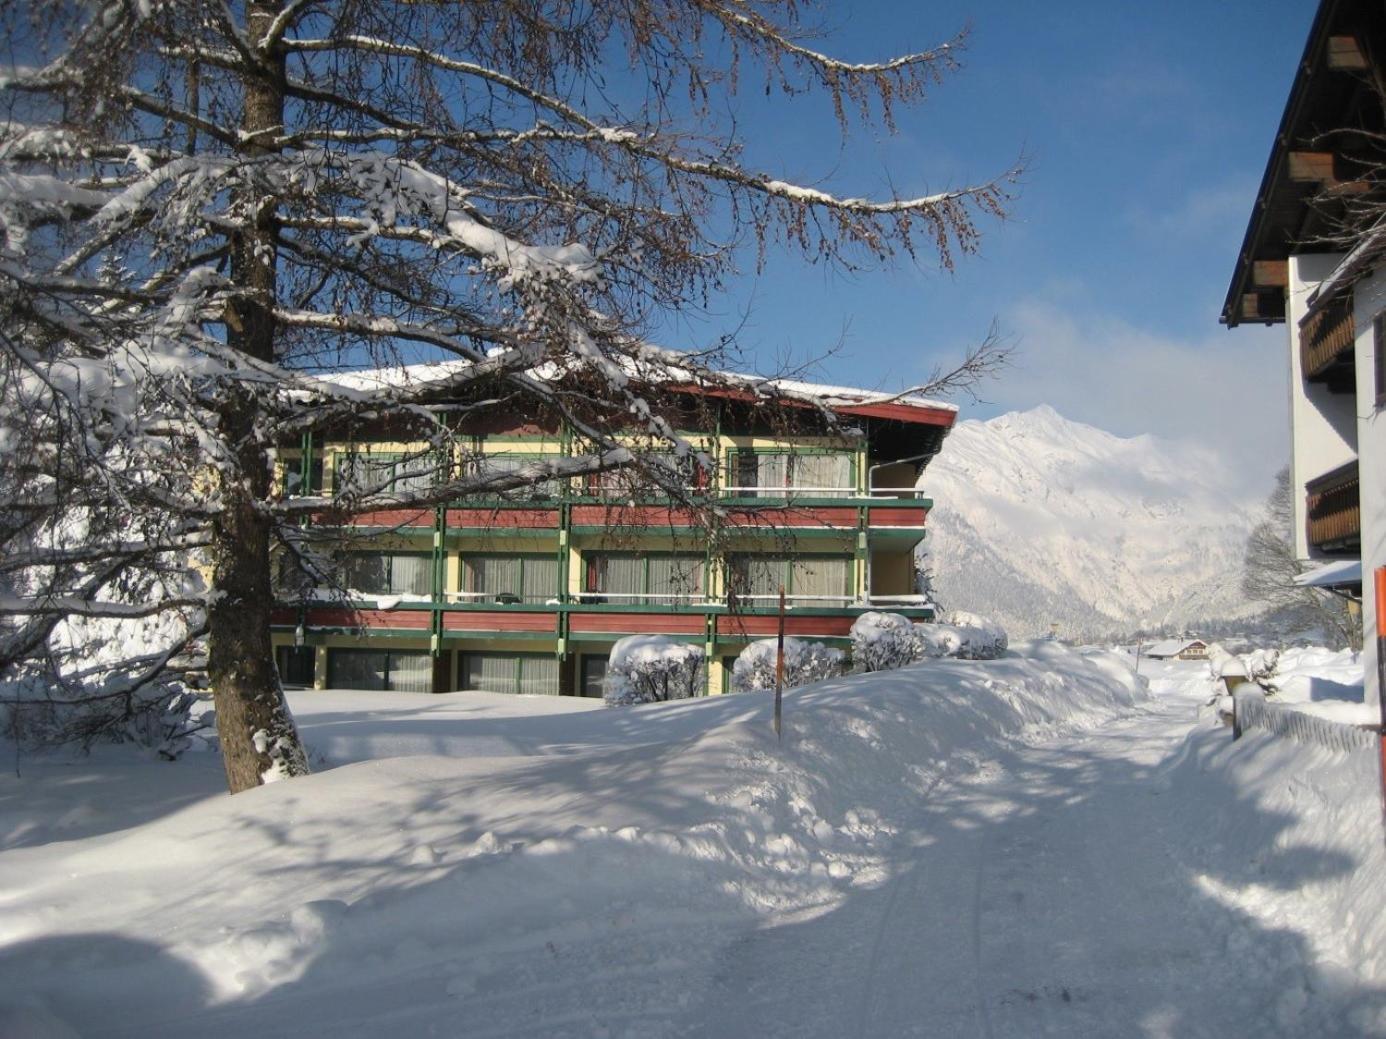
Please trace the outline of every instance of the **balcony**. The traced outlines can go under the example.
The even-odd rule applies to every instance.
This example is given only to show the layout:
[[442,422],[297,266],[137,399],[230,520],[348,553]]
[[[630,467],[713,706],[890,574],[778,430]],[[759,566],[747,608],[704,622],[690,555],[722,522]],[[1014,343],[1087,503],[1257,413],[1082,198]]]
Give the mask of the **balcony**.
[[1353,461],[1308,482],[1306,486],[1306,506],[1307,540],[1312,549],[1327,555],[1354,555],[1360,552],[1361,524],[1358,461]]
[[1335,301],[1312,313],[1300,327],[1301,370],[1306,381],[1326,384],[1331,392],[1353,392],[1355,388],[1354,349],[1356,333],[1351,298]]

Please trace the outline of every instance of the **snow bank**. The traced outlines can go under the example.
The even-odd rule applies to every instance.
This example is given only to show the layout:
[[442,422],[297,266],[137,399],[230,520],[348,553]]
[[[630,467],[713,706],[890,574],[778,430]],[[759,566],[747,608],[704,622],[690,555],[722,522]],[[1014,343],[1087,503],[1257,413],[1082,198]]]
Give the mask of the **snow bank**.
[[1271,702],[1291,705],[1295,710],[1347,724],[1371,724],[1380,720],[1378,708],[1365,702],[1364,675],[1361,655],[1348,650],[1337,651],[1319,647],[1285,649],[1281,654],[1271,681],[1274,691]]
[[[1174,789],[1225,791],[1216,810],[1208,812],[1188,836],[1202,869],[1194,878],[1206,894],[1247,920],[1247,927],[1222,936],[1228,955],[1243,952],[1247,942],[1258,942],[1258,955],[1251,959],[1259,972],[1245,978],[1247,987],[1277,992],[1270,1008],[1283,1029],[1294,1034],[1349,1034],[1312,1028],[1298,1017],[1316,995],[1352,992],[1359,978],[1386,980],[1386,915],[1381,910],[1380,880],[1386,873],[1379,794],[1379,768],[1373,748],[1343,753],[1250,729],[1234,744],[1223,730],[1204,730],[1190,737],[1189,750],[1170,779]],[[1379,999],[1377,1008],[1359,1007],[1350,1034],[1378,1035],[1386,1020]],[[1301,935],[1310,943],[1314,974],[1292,946],[1254,936]]]
[[[1034,642],[995,662],[934,661],[892,672],[830,679],[785,695],[783,743],[772,737],[768,698],[735,696],[577,713],[554,697],[551,709],[578,733],[554,748],[544,744],[561,720],[532,701],[508,719],[495,713],[493,697],[453,694],[451,727],[506,741],[510,756],[390,758],[353,764],[234,796],[170,801],[173,773],[138,771],[141,798],[109,775],[100,787],[102,804],[126,806],[112,817],[84,822],[79,839],[27,845],[30,805],[19,789],[43,789],[33,810],[51,817],[66,798],[91,796],[78,774],[0,779],[1,832],[20,836],[0,857],[6,911],[0,921],[0,1000],[14,1014],[51,1014],[81,1033],[239,1035],[282,1028],[287,1013],[339,1035],[371,1035],[386,1030],[500,1032],[587,1035],[686,1031],[728,948],[769,921],[813,917],[889,880],[901,848],[928,838],[921,812],[940,785],[975,768],[1002,744],[1058,725],[1090,725],[1145,696],[1142,684],[1116,656]],[[299,714],[310,747],[371,711],[360,703],[349,719],[332,710]],[[380,696],[392,728],[409,724],[395,693]],[[422,750],[432,698],[419,698],[414,737]]]

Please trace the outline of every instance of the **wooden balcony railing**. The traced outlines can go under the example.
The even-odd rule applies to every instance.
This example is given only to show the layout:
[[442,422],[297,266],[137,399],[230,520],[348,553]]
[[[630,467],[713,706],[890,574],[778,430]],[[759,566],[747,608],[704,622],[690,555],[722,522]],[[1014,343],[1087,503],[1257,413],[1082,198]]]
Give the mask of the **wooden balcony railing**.
[[1304,378],[1310,381],[1326,381],[1332,369],[1345,362],[1350,364],[1356,333],[1351,298],[1335,301],[1313,313],[1300,329],[1301,366]]
[[1306,483],[1306,507],[1308,543],[1313,547],[1323,552],[1346,552],[1360,549],[1361,522],[1358,461],[1353,461]]

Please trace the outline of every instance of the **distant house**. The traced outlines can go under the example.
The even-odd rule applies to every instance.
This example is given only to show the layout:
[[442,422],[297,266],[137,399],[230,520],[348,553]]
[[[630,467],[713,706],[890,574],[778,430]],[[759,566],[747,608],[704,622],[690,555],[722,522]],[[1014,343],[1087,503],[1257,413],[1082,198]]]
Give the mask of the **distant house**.
[[1208,656],[1208,646],[1204,641],[1197,639],[1171,639],[1156,643],[1146,649],[1144,656],[1156,659],[1205,660]]

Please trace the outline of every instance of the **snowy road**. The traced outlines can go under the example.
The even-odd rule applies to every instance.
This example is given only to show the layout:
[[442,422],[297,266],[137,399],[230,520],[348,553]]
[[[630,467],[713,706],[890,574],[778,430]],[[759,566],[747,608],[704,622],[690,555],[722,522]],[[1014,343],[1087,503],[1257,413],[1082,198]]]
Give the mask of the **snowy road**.
[[1017,748],[969,776],[941,786],[920,815],[916,845],[884,887],[855,896],[819,919],[761,930],[732,946],[707,997],[703,1019],[687,1034],[705,1036],[979,1036],[1225,1036],[1262,1034],[1356,1035],[1343,1014],[1362,993],[1317,993],[1303,940],[1293,932],[1265,929],[1249,916],[1220,904],[1196,881],[1206,847],[1217,848],[1218,815],[1231,807],[1194,802],[1169,779],[1198,703],[1167,688],[1165,698],[1093,731]]

